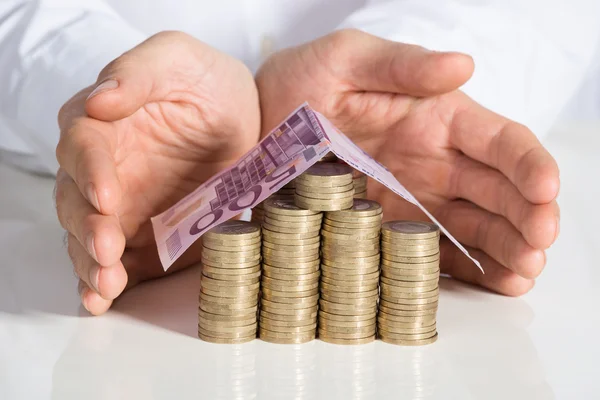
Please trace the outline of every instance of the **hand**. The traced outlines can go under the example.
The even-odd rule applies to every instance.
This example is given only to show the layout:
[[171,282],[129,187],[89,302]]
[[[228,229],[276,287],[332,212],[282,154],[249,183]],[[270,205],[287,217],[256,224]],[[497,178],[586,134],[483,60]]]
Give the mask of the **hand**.
[[[57,157],[60,164],[56,187],[56,201],[59,220],[68,233],[68,250],[80,282],[80,292],[83,305],[93,314],[102,314],[123,290],[143,280],[163,275],[149,218],[163,211],[213,175],[235,161],[257,143],[260,131],[260,115],[257,92],[252,75],[242,63],[182,33],[164,32],[154,36],[109,64],[100,74],[97,83],[79,92],[62,107],[59,116],[61,138],[57,148]],[[198,243],[185,253],[169,271],[175,271],[200,259]]]
[[[556,162],[527,128],[487,110],[457,90],[473,73],[473,59],[463,54],[430,52],[421,47],[388,41],[355,30],[347,30],[334,33],[302,46],[274,54],[258,72],[256,79],[261,105],[263,131],[273,126],[304,101],[326,116],[361,147],[390,170],[482,264],[486,273],[482,275],[476,267],[445,238],[441,242],[441,264],[442,272],[508,295],[521,295],[532,288],[545,263],[545,250],[555,241],[559,230],[559,209],[555,200],[559,189],[559,172]],[[368,190],[369,197],[382,203],[386,219],[425,219],[420,211],[380,185],[373,184]]]

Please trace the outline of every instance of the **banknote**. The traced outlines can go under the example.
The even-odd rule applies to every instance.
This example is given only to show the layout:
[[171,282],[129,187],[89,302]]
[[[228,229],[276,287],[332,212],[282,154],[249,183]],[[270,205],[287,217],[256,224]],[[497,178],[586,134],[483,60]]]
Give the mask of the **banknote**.
[[479,262],[470,256],[466,249],[449,233],[387,169],[364,152],[322,115],[311,109],[307,104],[303,104],[293,112],[258,144],[233,165],[200,186],[169,209],[151,219],[161,262],[165,270],[207,230],[239,214],[246,209],[254,207],[307,169],[330,151],[353,167],[377,180],[406,200],[416,205],[439,226],[449,239],[481,269]]

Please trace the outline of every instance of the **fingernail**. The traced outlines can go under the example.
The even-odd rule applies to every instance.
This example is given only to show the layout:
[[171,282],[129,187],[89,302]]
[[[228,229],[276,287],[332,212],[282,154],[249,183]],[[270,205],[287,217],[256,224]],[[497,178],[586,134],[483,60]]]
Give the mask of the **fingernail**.
[[98,284],[99,276],[101,268],[100,266],[94,266],[90,268],[89,275],[89,279],[92,286],[94,290],[98,293],[100,293],[98,288]]
[[90,255],[97,261],[98,261],[95,248],[94,241],[94,235],[95,234],[91,233],[87,236],[86,243],[87,249]]
[[86,187],[86,195],[88,199],[89,202],[99,211],[100,211],[99,203],[96,190],[95,191],[95,187],[92,183],[88,183]]
[[89,100],[91,98],[101,93],[118,88],[119,84],[118,80],[112,79],[107,79],[98,85],[89,95],[87,99]]

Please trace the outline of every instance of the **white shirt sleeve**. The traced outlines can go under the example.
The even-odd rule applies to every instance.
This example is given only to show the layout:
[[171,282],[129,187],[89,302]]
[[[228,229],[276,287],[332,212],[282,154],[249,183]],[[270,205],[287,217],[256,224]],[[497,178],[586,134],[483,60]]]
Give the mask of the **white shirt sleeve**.
[[101,69],[110,61],[145,39],[144,35],[132,28],[115,13],[103,0],[1,0],[0,5],[0,157],[16,163],[39,172],[55,173],[58,166],[55,159],[55,148],[59,137],[57,114],[60,108],[73,94],[94,82]]
[[598,68],[594,56],[600,40],[600,0],[492,0],[483,2],[470,0],[370,0],[365,7],[350,15],[341,28],[353,27],[387,39],[420,45],[433,50],[446,51],[461,51],[474,57],[475,72],[472,78],[462,89],[474,99],[494,111],[527,125],[539,136],[543,136],[578,88],[592,68]]

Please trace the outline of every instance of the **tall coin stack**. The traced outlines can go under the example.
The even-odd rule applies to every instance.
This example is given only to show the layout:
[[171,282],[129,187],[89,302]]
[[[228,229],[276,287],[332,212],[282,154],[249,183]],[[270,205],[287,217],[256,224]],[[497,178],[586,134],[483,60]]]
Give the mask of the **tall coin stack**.
[[[278,191],[271,195],[270,197],[285,197],[293,199],[295,192],[295,180],[292,180],[285,185]],[[251,221],[256,222],[262,224],[264,217],[264,201],[256,205],[252,210]]]
[[272,198],[264,201],[265,217],[263,223],[263,245],[262,250],[263,258],[261,288],[262,293],[259,326],[259,336],[262,340],[275,343],[303,343],[314,339],[316,335],[319,275],[319,232],[322,220],[322,213],[303,209],[295,205],[292,198]]
[[317,163],[310,167],[301,175],[295,179],[295,193],[294,200],[296,205],[301,208],[316,211],[333,211],[347,209],[353,206],[354,188],[352,174],[352,168],[344,164],[332,163]]
[[203,340],[216,343],[243,343],[256,338],[258,297],[261,271],[260,265],[261,251],[261,229],[258,224],[235,220],[230,220],[210,230],[203,235],[201,290],[199,300],[198,336]]
[[380,285],[381,295],[377,320],[379,337],[385,342],[401,345],[423,345],[435,342],[438,336],[436,329],[436,316],[439,294],[439,230],[437,226],[431,223],[411,221],[391,221],[382,225],[382,259],[381,263],[382,273]]
[[367,190],[368,176],[357,170],[353,170],[353,182],[355,193],[353,198],[363,198],[363,199],[367,198]]
[[319,338],[324,341],[339,344],[359,344],[375,340],[378,293],[380,253],[380,233],[382,218],[382,206],[374,201],[362,199],[354,199],[352,209],[325,213],[322,229],[322,253],[319,322]]

